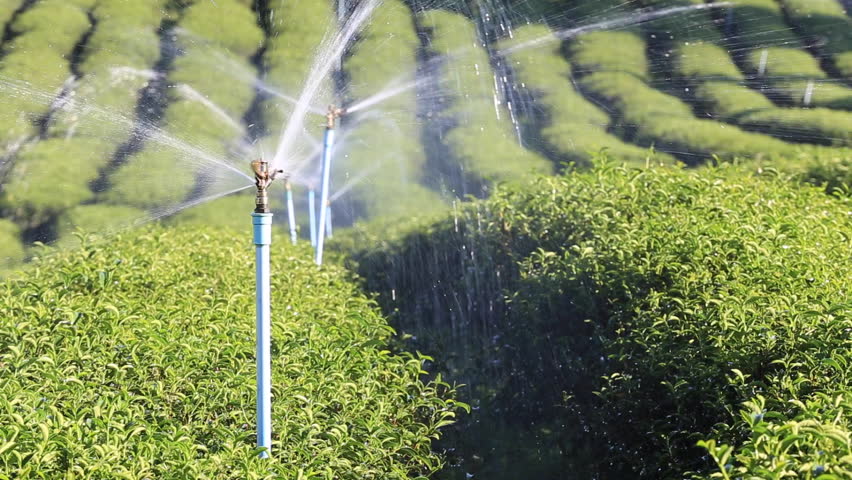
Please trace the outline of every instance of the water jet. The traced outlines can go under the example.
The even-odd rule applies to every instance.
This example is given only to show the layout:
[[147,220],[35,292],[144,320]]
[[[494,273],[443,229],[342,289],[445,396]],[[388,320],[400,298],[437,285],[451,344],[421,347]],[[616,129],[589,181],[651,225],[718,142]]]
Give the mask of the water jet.
[[285,182],[286,194],[286,199],[288,216],[289,230],[292,245],[297,245],[297,233],[294,203],[291,183],[288,178]]
[[270,266],[270,250],[272,231],[272,214],[268,202],[268,187],[282,170],[270,170],[268,162],[261,160],[252,162],[257,192],[255,202],[255,209],[252,214],[254,243],[256,247],[256,314],[257,348],[256,352],[257,374],[257,446],[266,449],[258,455],[262,458],[269,458],[271,449],[271,351]]

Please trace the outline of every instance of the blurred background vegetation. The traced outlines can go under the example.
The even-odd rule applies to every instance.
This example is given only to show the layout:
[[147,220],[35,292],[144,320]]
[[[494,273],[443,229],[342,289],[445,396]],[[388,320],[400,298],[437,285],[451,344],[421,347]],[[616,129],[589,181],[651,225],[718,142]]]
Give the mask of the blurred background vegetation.
[[[687,10],[641,23],[623,22],[650,12],[706,5],[699,0],[543,0],[519,2],[491,0],[385,0],[311,100],[316,112],[330,103],[352,105],[406,84],[412,87],[344,120],[333,183],[337,190],[332,207],[338,224],[446,210],[467,196],[486,197],[494,184],[519,181],[534,173],[556,173],[569,164],[588,165],[590,157],[604,149],[619,160],[636,165],[683,162],[689,165],[732,159],[775,160],[809,178],[836,187],[845,185],[852,143],[852,22],[837,0],[733,0],[721,8]],[[320,48],[338,28],[338,18],[358,8],[358,2],[271,0],[2,0],[0,11],[4,32],[0,46],[0,215],[6,225],[0,255],[5,265],[21,262],[34,242],[69,244],[73,230],[114,231],[152,220],[238,225],[252,201],[240,195],[212,200],[249,183],[239,174],[253,157],[273,156],[293,105],[285,98],[298,97]],[[293,162],[302,166],[295,184],[298,222],[305,226],[306,189],[314,187],[319,168],[314,149],[322,133],[320,115],[310,113]],[[214,205],[185,209],[211,200]]]

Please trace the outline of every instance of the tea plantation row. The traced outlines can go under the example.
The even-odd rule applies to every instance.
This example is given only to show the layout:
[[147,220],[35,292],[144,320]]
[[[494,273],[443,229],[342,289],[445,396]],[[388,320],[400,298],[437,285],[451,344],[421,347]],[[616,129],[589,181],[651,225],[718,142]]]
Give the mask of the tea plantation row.
[[[478,387],[471,395],[483,406],[477,422],[487,422],[493,410],[514,433],[509,448],[486,436],[467,446],[467,457],[504,458],[490,449],[506,449],[505,457],[517,458],[531,442],[541,442],[529,456],[537,466],[546,461],[559,471],[582,471],[590,478],[782,478],[823,479],[852,477],[852,411],[849,369],[852,323],[849,268],[852,234],[849,200],[826,196],[817,188],[796,186],[786,175],[737,167],[691,171],[667,167],[635,169],[603,164],[592,171],[538,180],[523,188],[501,189],[489,200],[472,203],[446,219],[399,232],[352,238],[353,262],[388,312],[396,312],[400,332],[413,335],[413,348],[436,353],[444,370]],[[523,473],[525,462],[508,462],[478,474]]]
[[[449,10],[417,10],[401,0],[382,4],[343,60],[340,75],[323,77],[313,107],[342,102],[350,105],[409,82],[417,86],[389,98],[372,111],[360,112],[344,119],[334,189],[345,189],[334,198],[335,217],[345,225],[362,218],[444,210],[457,198],[486,195],[493,183],[521,179],[533,172],[553,172],[567,162],[585,163],[600,148],[634,164],[682,160],[695,165],[713,158],[786,158],[792,163],[821,163],[819,178],[841,179],[849,160],[850,115],[845,102],[851,89],[843,81],[847,39],[841,10],[823,0],[820,6],[793,1],[738,0],[728,7],[672,17],[622,31],[590,33],[557,42],[551,31],[633,13],[636,7],[664,8],[702,3],[694,0],[645,0],[633,3],[574,0],[551,2],[547,11],[573,12],[551,28],[535,25],[518,28],[508,40],[484,34],[488,26]],[[0,205],[3,263],[19,263],[26,254],[25,243],[69,238],[74,228],[111,229],[173,212],[188,202],[248,184],[220,163],[239,168],[258,152],[274,153],[283,123],[292,108],[285,96],[298,97],[317,51],[337,28],[333,2],[249,1],[245,0],[124,2],[119,0],[19,1],[0,3],[0,16],[9,34],[0,49],[0,75],[9,98],[0,110],[5,127],[0,139],[4,151]],[[321,119],[312,113],[306,121],[306,136],[287,165],[302,165],[297,181],[310,184],[318,171],[312,143],[321,133]],[[235,224],[250,200],[228,198],[173,220]],[[799,108],[809,80],[816,81],[810,108]],[[42,171],[54,172],[53,188],[45,188],[33,176]],[[304,211],[304,185],[297,185],[298,211]],[[532,48],[515,48],[531,41],[545,41]],[[517,89],[522,102],[506,93]],[[664,51],[671,56],[663,63],[658,56]]]
[[253,252],[243,235],[216,229],[164,229],[158,226],[110,241],[109,245],[86,245],[82,249],[37,260],[25,278],[5,282],[0,289],[0,431],[0,479],[70,478],[101,479],[185,478],[248,479],[407,479],[429,474],[442,464],[429,447],[441,427],[452,422],[460,405],[453,400],[454,390],[440,381],[421,382],[423,358],[388,351],[389,328],[371,301],[364,297],[341,269],[330,266],[319,272],[305,249],[273,247],[273,451],[271,460],[259,460],[255,448],[255,404]]
[[[137,103],[137,93],[148,84],[148,78],[138,75],[155,62],[159,54],[157,30],[160,24],[162,5],[157,2],[140,3],[131,9],[122,1],[102,0],[88,11],[93,22],[84,47],[87,53],[80,56],[75,72],[74,82],[62,107],[52,112],[39,140],[25,147],[18,155],[4,183],[2,201],[7,214],[25,229],[37,229],[51,222],[57,236],[65,236],[77,226],[97,227],[84,220],[92,209],[100,211],[101,207],[81,206],[96,200],[98,194],[92,186],[110,167],[116,152],[135,136],[133,113]],[[141,211],[109,210],[112,216],[140,216]],[[48,172],[56,178],[50,188],[46,188],[41,172]],[[23,15],[29,15],[43,4],[38,4]]]

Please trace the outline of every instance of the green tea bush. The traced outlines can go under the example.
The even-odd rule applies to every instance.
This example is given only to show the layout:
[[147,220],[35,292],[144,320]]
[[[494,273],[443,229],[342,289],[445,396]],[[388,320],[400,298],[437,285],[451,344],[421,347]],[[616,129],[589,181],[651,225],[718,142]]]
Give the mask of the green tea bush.
[[642,38],[633,31],[618,32],[597,32],[581,36],[569,44],[569,54],[576,73],[583,74],[579,81],[585,92],[614,109],[617,116],[614,123],[618,125],[621,137],[641,145],[650,146],[675,155],[690,164],[700,163],[713,155],[722,158],[772,156],[789,148],[785,143],[762,135],[743,131],[736,127],[724,125],[712,120],[695,118],[691,107],[676,97],[651,88],[647,83],[650,78],[645,52],[646,46]]
[[[234,0],[223,0],[215,2],[194,2],[183,11],[177,31],[177,42],[182,54],[176,58],[167,80],[177,87],[169,90],[169,103],[162,119],[164,135],[183,145],[178,147],[170,140],[164,142],[150,141],[145,149],[129,158],[110,178],[110,187],[103,197],[108,203],[150,209],[176,205],[206,186],[204,179],[211,175],[207,170],[217,168],[211,161],[195,157],[204,156],[224,163],[245,135],[241,120],[250,108],[255,97],[254,79],[257,73],[249,61],[262,45],[263,35],[249,7]],[[221,22],[228,22],[225,29]]]
[[94,195],[88,185],[99,176],[99,169],[105,165],[112,151],[113,144],[97,139],[76,139],[72,141],[61,139],[49,139],[35,143],[20,152],[5,181],[0,196],[0,211],[4,217],[11,217],[22,226],[34,227],[47,222],[63,211],[74,206],[93,199]]
[[[254,97],[254,79],[257,72],[248,61],[262,47],[263,35],[251,10],[233,0],[223,0],[223,2],[197,2],[186,9],[181,20],[178,42],[184,53],[175,60],[174,70],[170,75],[170,81],[190,86],[217,106],[221,107],[230,117],[238,122],[247,111]],[[167,124],[181,124],[189,120],[180,115],[171,116],[167,110]]]
[[78,251],[37,259],[25,279],[5,282],[0,289],[0,359],[4,372],[0,398],[0,479],[62,478],[371,479],[422,478],[440,468],[441,460],[429,449],[440,428],[452,422],[459,405],[452,399],[453,389],[440,381],[421,381],[423,358],[387,350],[392,329],[340,268],[329,265],[318,271],[306,249],[293,250],[282,241],[273,246],[273,435],[272,459],[258,460],[255,445],[255,331],[253,289],[253,247],[245,235],[223,230],[154,228],[112,239],[102,246],[85,245]]
[[20,228],[12,221],[5,219],[0,219],[0,271],[15,266],[23,261],[25,256],[24,248],[20,239]]
[[[798,186],[785,174],[757,175],[732,167],[688,171],[670,168],[634,169],[603,164],[594,171],[538,180],[524,189],[500,190],[489,200],[468,206],[453,216],[403,233],[383,245],[361,240],[353,260],[388,310],[398,309],[402,333],[414,331],[414,315],[429,331],[485,344],[480,351],[470,347],[457,363],[502,366],[478,379],[493,389],[503,411],[521,416],[515,397],[536,398],[544,405],[562,403],[562,408],[545,409],[558,432],[551,448],[563,452],[562,465],[596,478],[779,478],[796,475],[800,478],[845,478],[849,476],[849,419],[848,332],[852,325],[848,268],[852,231],[848,201],[828,197],[816,188]],[[536,371],[533,382],[506,372]],[[711,458],[697,441],[710,448]],[[488,342],[498,337],[500,348]]]
[[781,0],[784,11],[792,24],[805,36],[806,43],[817,46],[818,50],[831,57],[834,66],[840,74],[847,78],[852,77],[852,22],[844,10],[842,4],[835,0]]
[[165,1],[158,1],[129,3],[122,0],[105,0],[98,3],[91,13],[96,26],[86,46],[78,69],[83,76],[73,90],[69,107],[56,113],[49,133],[53,136],[79,136],[100,138],[112,142],[117,146],[127,141],[134,126],[135,114],[139,93],[151,80],[138,72],[150,71],[159,58],[159,43],[158,30],[163,19]]
[[785,104],[799,106],[803,105],[804,95],[809,81],[816,81],[811,105],[816,106],[848,110],[852,109],[852,89],[839,83],[836,79],[829,79],[815,58],[804,50],[801,41],[786,23],[781,6],[774,0],[732,0],[732,9],[736,34],[735,41],[739,49],[744,49],[743,64],[746,72],[752,75],[758,75],[764,51],[768,53],[766,68],[762,80],[769,89],[769,95],[775,100]]
[[[843,196],[852,196],[852,149],[818,149],[817,150],[800,152],[796,155],[790,155],[775,162],[770,162],[770,167],[776,167],[794,176],[802,181],[824,188],[828,194]],[[758,168],[763,168],[759,164]]]
[[[37,133],[37,122],[48,113],[53,102],[71,76],[69,59],[74,48],[91,26],[87,14],[87,8],[94,2],[55,0],[45,0],[37,3],[20,14],[9,28],[13,36],[3,47],[5,53],[0,62],[0,74],[7,79],[26,82],[26,94],[7,96],[0,111],[0,148],[7,153],[16,149],[26,139]],[[56,22],[56,18],[61,18],[62,22]]]
[[[167,225],[194,226],[200,227],[214,225],[237,230],[245,230],[251,224],[249,214],[253,210],[254,202],[254,193],[250,191],[245,194],[236,194],[202,204],[182,211],[175,215],[164,220]],[[279,216],[276,211],[275,220],[272,224],[283,228],[286,224],[286,214]],[[278,189],[273,189],[272,195],[278,193]]]
[[[267,48],[263,57],[264,66],[266,71],[265,82],[272,88],[292,97],[298,97],[302,91],[318,51],[325,39],[330,38],[337,26],[334,6],[330,0],[320,0],[308,2],[293,2],[286,0],[267,0],[268,12],[267,16],[268,28]],[[263,105],[262,113],[265,126],[270,137],[269,141],[275,145],[281,130],[292,109],[290,104],[271,95]],[[323,78],[315,104],[322,107],[332,102],[333,85],[330,78]],[[306,123],[320,125],[324,122],[319,116],[310,116]]]
[[146,212],[132,207],[111,205],[102,203],[95,204],[79,205],[66,210],[56,219],[56,235],[59,246],[73,246],[78,243],[78,239],[75,235],[81,232],[86,232],[92,235],[96,235],[100,238],[105,238],[109,235],[143,222],[146,218]]
[[[354,203],[349,220],[382,216],[406,216],[424,209],[440,210],[445,204],[438,194],[425,187],[425,180],[428,176],[426,158],[417,117],[416,90],[411,89],[386,100],[375,107],[368,116],[352,118],[352,130],[345,134],[354,141],[344,144],[335,158],[334,186],[339,188],[362,175],[366,175],[364,181],[354,186],[346,196],[346,201]],[[376,8],[371,21],[363,31],[353,51],[343,65],[349,82],[348,103],[353,103],[381,92],[416,80],[417,55],[420,45],[411,12],[405,4],[398,0],[387,0]]]
[[164,206],[177,204],[183,201],[194,186],[196,179],[195,170],[187,159],[178,153],[149,148],[132,157],[130,162],[122,166],[112,178],[110,188],[99,196],[100,200],[113,205],[124,205],[149,210]]
[[12,18],[17,10],[22,4],[16,0],[2,0],[0,3],[0,25],[5,26]]
[[[588,164],[593,153],[605,148],[613,156],[628,162],[644,164],[651,155],[647,149],[627,144],[607,132],[610,119],[608,114],[586,99],[571,83],[573,73],[570,65],[561,54],[561,44],[544,25],[528,25],[514,30],[512,40],[500,44],[501,48],[507,52],[506,59],[513,71],[515,78],[543,109],[527,121],[526,129],[531,130],[536,141],[544,144],[549,156],[557,158],[564,162],[575,162],[579,164]],[[548,43],[530,48],[512,48],[543,38]],[[659,154],[658,158],[671,163],[674,159],[665,154]]]
[[524,148],[519,144],[508,112],[498,99],[503,94],[495,90],[488,52],[478,44],[476,26],[463,15],[443,10],[430,10],[418,14],[419,25],[429,34],[429,49],[432,54],[444,56],[438,64],[440,83],[444,96],[440,99],[444,109],[437,113],[438,128],[444,129],[441,135],[444,145],[453,158],[448,163],[458,165],[469,178],[467,182],[471,185],[467,190],[475,193],[480,182],[483,189],[494,182],[517,181],[533,173],[552,172],[554,167],[551,162]]
[[[95,195],[89,186],[109,164],[119,146],[129,139],[134,126],[134,113],[139,92],[148,82],[148,78],[116,73],[116,68],[149,69],[159,56],[157,30],[161,20],[161,6],[154,2],[133,6],[121,0],[103,0],[90,12],[97,25],[86,45],[86,53],[77,67],[82,76],[70,93],[66,107],[55,112],[44,133],[46,138],[21,152],[15,160],[2,195],[5,212],[27,228],[51,222],[65,210],[94,199]],[[49,188],[44,185],[39,172],[50,172],[54,179]],[[115,35],[126,28],[128,35]]]
[[[766,96],[746,86],[744,77],[723,45],[724,41],[707,12],[701,11],[689,14],[686,18],[676,17],[664,22],[650,22],[645,27],[649,40],[655,42],[660,52],[670,58],[674,77],[684,84],[675,86],[691,94],[685,95],[699,102],[699,108],[716,117],[746,129],[774,136],[782,140],[843,146],[852,144],[852,114],[824,108],[805,109],[791,108],[777,108]],[[690,0],[664,0],[651,3],[658,7],[670,7],[690,4]]]
[[248,58],[255,54],[262,45],[264,38],[263,33],[257,25],[257,21],[250,4],[241,3],[235,0],[224,0],[215,2],[196,2],[186,9],[180,28],[191,34],[191,39],[208,45],[227,50],[239,58]]

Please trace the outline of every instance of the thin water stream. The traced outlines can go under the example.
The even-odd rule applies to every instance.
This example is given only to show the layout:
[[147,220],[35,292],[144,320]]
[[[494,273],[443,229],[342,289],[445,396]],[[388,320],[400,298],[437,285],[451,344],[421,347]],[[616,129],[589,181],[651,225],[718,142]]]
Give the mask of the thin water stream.
[[[448,467],[436,477],[442,480],[481,478],[505,480],[527,477],[546,479],[630,478],[618,465],[609,465],[603,474],[591,474],[582,467],[593,459],[600,465],[607,452],[583,434],[588,433],[580,415],[566,406],[567,387],[587,381],[582,373],[565,373],[573,360],[562,358],[558,344],[568,334],[560,323],[543,320],[535,325],[519,324],[513,304],[504,297],[520,275],[476,235],[476,225],[496,221],[486,213],[467,221],[460,232],[456,218],[454,242],[445,249],[417,251],[380,273],[387,278],[373,289],[381,294],[382,305],[401,334],[410,336],[402,346],[434,356],[430,371],[443,373],[447,380],[467,385],[460,395],[474,408],[435,445],[446,453]],[[440,75],[452,58],[472,49],[487,48],[491,65],[482,65],[483,71],[493,72],[494,116],[509,114],[516,143],[534,151],[522,120],[540,110],[534,95],[518,84],[506,59],[519,50],[540,48],[549,42],[565,42],[594,31],[623,29],[696,10],[725,9],[730,4],[721,2],[621,13],[617,10],[603,10],[566,29],[561,17],[553,34],[501,49],[498,41],[510,35],[517,15],[503,0],[464,3],[438,0],[426,2],[409,1],[414,14],[431,7],[457,7],[478,21],[480,37],[475,45],[461,45],[457,51],[430,52],[429,31],[415,24],[422,41],[417,75],[388,78],[379,92],[346,105],[351,116],[340,128],[335,149],[363,141],[350,135],[360,119],[381,115],[385,102],[411,91],[417,92],[417,117],[430,171],[426,186],[454,202],[477,190],[464,177],[478,175],[453,162],[455,144],[446,143],[450,130],[463,117],[446,115],[447,84]],[[284,125],[263,125],[252,131],[251,113],[238,120],[192,87],[180,84],[175,91],[198,102],[239,133],[247,130],[244,140],[257,140],[260,131],[273,130],[276,141],[270,159],[274,168],[284,168],[295,185],[315,187],[320,173],[317,158],[323,146],[316,139],[322,127],[305,123],[309,117],[327,112],[321,100],[336,96],[324,82],[337,68],[382,0],[365,0],[349,10],[349,18],[339,26],[329,24],[326,39],[315,55],[301,92],[293,96],[265,82],[261,67],[255,71],[233,63],[224,70],[230,79],[252,83],[258,92],[251,108],[271,97],[294,107]],[[223,157],[186,138],[178,137],[159,124],[167,102],[168,74],[177,53],[175,20],[166,19],[161,26],[160,58],[150,70],[115,67],[114,74],[140,76],[151,81],[141,94],[134,119],[119,112],[102,111],[84,102],[65,106],[109,122],[123,122],[133,127],[132,137],[120,147],[91,189],[98,193],[106,188],[118,168],[143,146],[178,154],[176,168],[193,168],[212,178],[225,176],[236,183],[212,192],[201,188],[177,202],[149,210],[137,223],[160,219],[250,188],[252,180],[244,166],[248,159]],[[372,176],[393,170],[402,156],[396,147],[399,128],[388,115],[387,124],[377,123],[389,137],[383,144],[365,145],[377,151],[370,165],[354,172],[330,194],[331,202],[345,201],[348,192],[368,185]],[[28,90],[14,79],[0,78],[3,93],[53,98],[56,94]],[[651,59],[658,74],[665,59]],[[269,13],[266,1],[260,9],[261,18]],[[263,48],[254,59],[258,67]],[[231,61],[223,56],[210,62]],[[366,278],[378,272],[361,272]]]

